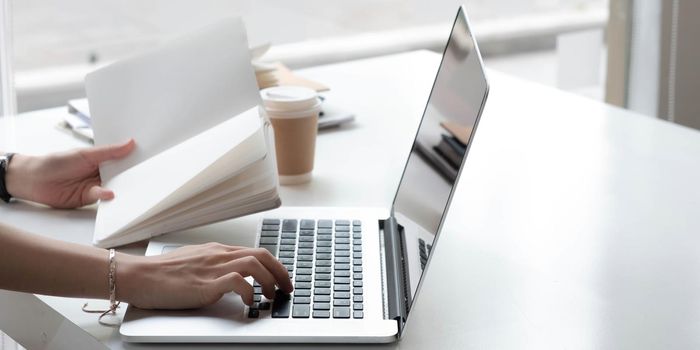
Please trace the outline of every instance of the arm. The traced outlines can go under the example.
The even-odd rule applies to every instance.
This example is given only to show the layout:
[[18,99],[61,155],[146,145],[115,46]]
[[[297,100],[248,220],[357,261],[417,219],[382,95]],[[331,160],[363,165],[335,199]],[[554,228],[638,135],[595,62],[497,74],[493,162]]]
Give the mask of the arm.
[[[233,291],[240,295],[245,303],[253,304],[253,287],[243,278],[251,276],[261,284],[265,296],[271,299],[277,286],[287,293],[293,290],[286,268],[265,249],[255,249],[210,243],[203,245],[184,247],[165,255],[148,257],[117,254],[116,292],[118,300],[127,302],[137,307],[175,309],[200,307],[214,303],[226,293]],[[102,249],[59,241],[33,235],[0,223],[0,288],[34,293],[73,297],[108,298],[108,252]],[[102,187],[99,171],[99,163],[125,157],[134,147],[133,140],[121,145],[89,148],[37,157],[16,155],[9,164],[6,175],[7,190],[13,196],[59,208],[73,208],[113,198],[115,193]]]
[[[152,257],[134,256],[117,252],[117,262],[116,291],[117,299],[142,308],[171,309],[195,308],[215,303],[227,292],[237,292],[248,306],[253,303],[253,287],[243,278],[251,276],[262,285],[264,296],[273,299],[276,286],[288,293],[293,289],[286,270],[267,250],[211,244],[184,247],[165,255]],[[108,254],[106,250],[36,236],[0,223],[0,289],[69,297],[108,298]]]

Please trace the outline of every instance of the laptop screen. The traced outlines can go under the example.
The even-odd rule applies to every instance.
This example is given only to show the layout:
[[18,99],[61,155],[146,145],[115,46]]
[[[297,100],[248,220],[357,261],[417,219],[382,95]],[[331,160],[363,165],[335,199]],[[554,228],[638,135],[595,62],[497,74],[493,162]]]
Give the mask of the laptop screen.
[[488,92],[488,86],[477,45],[470,31],[464,10],[461,8],[455,21],[427,104],[394,201],[394,214],[399,225],[403,227],[412,299],[415,294],[442,222],[480,115]]

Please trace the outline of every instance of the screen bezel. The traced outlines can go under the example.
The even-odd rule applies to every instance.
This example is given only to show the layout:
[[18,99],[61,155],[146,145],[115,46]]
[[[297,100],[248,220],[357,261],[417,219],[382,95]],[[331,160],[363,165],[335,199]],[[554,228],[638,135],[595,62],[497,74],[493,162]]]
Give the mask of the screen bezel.
[[[427,101],[410,151],[392,204],[391,212],[392,218],[395,214],[395,207],[399,192],[407,170],[413,148],[417,140],[424,121],[426,112],[441,70],[444,63],[445,55],[456,26],[459,20],[463,19],[466,25],[466,28],[470,35],[477,57],[480,70],[486,84],[482,96],[482,101],[480,106],[466,146],[466,151],[459,168],[456,179],[451,189],[444,209],[439,221],[432,244],[432,250],[421,276],[414,296],[408,296],[410,301],[407,311],[406,319],[405,323],[407,323],[412,309],[419,294],[428,271],[432,258],[436,251],[437,247],[437,243],[456,188],[457,187],[476,131],[490,90],[488,79],[485,72],[482,58],[474,35],[469,22],[464,5],[461,5],[456,16],[446,44],[443,50],[441,61]],[[410,290],[405,291],[410,294]]]

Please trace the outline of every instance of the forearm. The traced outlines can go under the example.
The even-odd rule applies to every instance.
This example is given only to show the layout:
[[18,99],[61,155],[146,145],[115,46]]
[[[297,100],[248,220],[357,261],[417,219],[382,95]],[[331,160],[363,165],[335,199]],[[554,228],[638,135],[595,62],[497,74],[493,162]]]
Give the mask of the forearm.
[[[107,250],[55,240],[30,234],[0,223],[0,289],[5,289],[40,294],[70,297],[102,298],[106,300],[109,296],[108,270],[109,266]],[[130,256],[119,253],[117,261],[124,261],[127,269]]]

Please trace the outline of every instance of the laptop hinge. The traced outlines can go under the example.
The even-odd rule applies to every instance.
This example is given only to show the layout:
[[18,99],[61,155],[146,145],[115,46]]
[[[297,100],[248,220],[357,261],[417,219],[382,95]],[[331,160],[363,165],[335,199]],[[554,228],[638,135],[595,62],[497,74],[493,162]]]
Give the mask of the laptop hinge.
[[398,322],[398,330],[400,336],[407,316],[409,302],[408,283],[409,283],[404,255],[405,247],[402,231],[395,218],[392,216],[382,222],[382,228],[384,232],[387,286],[387,294],[388,312],[389,318],[394,319]]

